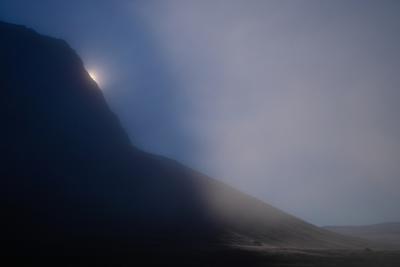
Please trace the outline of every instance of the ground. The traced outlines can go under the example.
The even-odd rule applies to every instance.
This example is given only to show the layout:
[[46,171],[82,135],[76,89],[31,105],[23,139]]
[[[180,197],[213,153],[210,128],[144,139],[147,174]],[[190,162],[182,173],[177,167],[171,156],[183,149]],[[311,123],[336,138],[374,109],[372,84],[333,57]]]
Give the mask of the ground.
[[[143,250],[139,249],[126,251],[125,253],[121,254],[113,252],[109,255],[106,253],[84,254],[79,257],[75,257],[71,258],[70,255],[59,256],[50,260],[52,254],[47,254],[44,261],[36,259],[34,262],[26,263],[23,266],[56,266],[77,266],[183,266],[187,267],[194,266],[217,267],[230,266],[259,267],[263,266],[278,267],[300,267],[307,266],[330,267],[336,266],[343,267],[396,267],[400,266],[400,250],[380,251],[368,249],[356,250],[289,249],[278,249],[258,247],[214,247],[190,249],[190,248],[159,248],[151,250]],[[15,266],[22,266],[19,263]]]

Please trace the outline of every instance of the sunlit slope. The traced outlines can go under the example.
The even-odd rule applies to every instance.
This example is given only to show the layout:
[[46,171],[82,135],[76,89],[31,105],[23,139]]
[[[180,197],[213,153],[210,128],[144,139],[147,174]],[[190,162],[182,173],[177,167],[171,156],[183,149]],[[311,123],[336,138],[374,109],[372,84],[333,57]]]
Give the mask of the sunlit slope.
[[213,215],[224,227],[224,240],[228,243],[235,245],[243,245],[273,247],[322,248],[360,248],[370,246],[368,242],[357,238],[353,238],[343,235],[334,233],[311,224],[304,221],[240,191],[230,186],[208,178],[202,177],[204,189],[209,207]]

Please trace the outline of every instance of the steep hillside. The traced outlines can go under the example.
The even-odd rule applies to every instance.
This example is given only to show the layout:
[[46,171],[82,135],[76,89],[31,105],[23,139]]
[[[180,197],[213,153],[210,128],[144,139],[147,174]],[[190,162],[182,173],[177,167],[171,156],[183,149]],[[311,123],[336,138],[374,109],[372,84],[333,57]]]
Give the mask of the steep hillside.
[[1,90],[0,117],[2,128],[0,132],[1,158],[1,169],[0,200],[2,210],[1,235],[10,245],[20,251],[24,247],[35,248],[48,247],[95,249],[101,247],[109,248],[163,244],[191,246],[205,243],[275,247],[332,248],[351,248],[364,246],[363,242],[351,239],[314,226],[210,178],[206,177],[171,160],[141,151],[132,145],[114,114],[110,111],[98,86],[90,78],[78,56],[64,41],[46,37],[24,27],[4,23],[0,23],[0,86]]
[[0,119],[3,127],[0,133],[1,153],[1,201],[6,219],[2,221],[6,230],[4,236],[12,240],[52,243],[67,237],[88,240],[99,237],[141,243],[170,238],[179,241],[179,235],[192,237],[200,235],[196,240],[202,239],[211,228],[193,179],[189,179],[185,169],[178,167],[173,161],[143,152],[133,147],[114,114],[109,110],[102,94],[95,82],[90,78],[78,56],[64,41],[46,37],[20,26],[0,23],[0,66],[1,78]]

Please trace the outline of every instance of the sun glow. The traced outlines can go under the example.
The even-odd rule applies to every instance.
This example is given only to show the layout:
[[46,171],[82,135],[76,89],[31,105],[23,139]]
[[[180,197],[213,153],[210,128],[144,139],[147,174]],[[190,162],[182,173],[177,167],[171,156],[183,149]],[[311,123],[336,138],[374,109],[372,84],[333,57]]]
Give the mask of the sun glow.
[[88,73],[92,80],[93,80],[97,83],[99,83],[98,76],[96,72],[92,71],[88,71]]

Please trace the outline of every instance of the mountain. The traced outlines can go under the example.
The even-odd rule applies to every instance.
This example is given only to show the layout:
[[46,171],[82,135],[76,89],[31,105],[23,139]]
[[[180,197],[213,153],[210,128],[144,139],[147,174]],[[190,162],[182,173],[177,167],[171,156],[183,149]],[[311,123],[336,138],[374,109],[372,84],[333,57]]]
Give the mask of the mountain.
[[368,225],[352,226],[327,226],[323,228],[340,234],[362,238],[366,240],[369,240],[382,245],[388,248],[400,248],[400,222],[387,222],[389,223],[384,223]]
[[0,27],[1,40],[0,49],[1,90],[0,117],[2,124],[1,139],[1,200],[8,219],[3,222],[11,239],[20,239],[53,243],[67,236],[87,240],[103,235],[107,238],[117,239],[121,236],[130,240],[165,238],[164,233],[175,232],[174,240],[187,235],[193,236],[211,229],[194,180],[188,179],[187,170],[171,160],[143,152],[133,147],[114,114],[108,108],[101,92],[95,82],[90,78],[78,56],[64,41],[43,36],[23,27],[2,23]]
[[0,86],[1,90],[0,117],[2,128],[0,132],[1,164],[0,204],[2,212],[1,233],[2,238],[14,252],[23,253],[30,251],[47,254],[51,251],[81,251],[97,253],[101,251],[115,251],[134,247],[157,246],[163,245],[188,247],[209,244],[268,247],[335,248],[357,248],[366,245],[363,241],[336,234],[303,221],[211,178],[207,177],[172,160],[144,152],[132,145],[117,118],[108,107],[99,87],[89,76],[81,60],[65,41],[44,36],[22,26],[0,23]]

